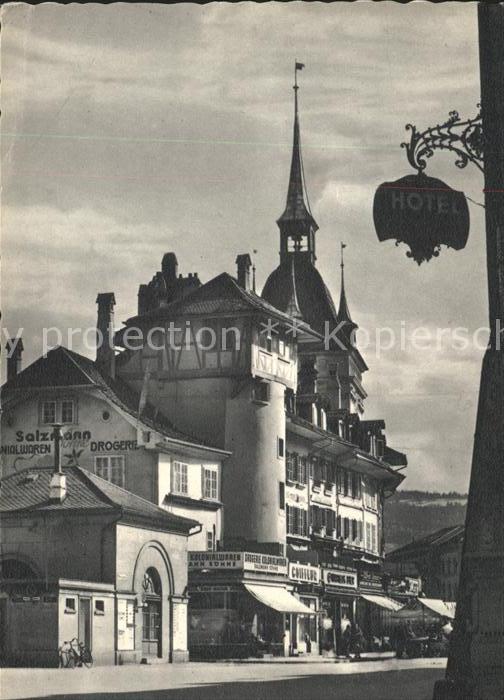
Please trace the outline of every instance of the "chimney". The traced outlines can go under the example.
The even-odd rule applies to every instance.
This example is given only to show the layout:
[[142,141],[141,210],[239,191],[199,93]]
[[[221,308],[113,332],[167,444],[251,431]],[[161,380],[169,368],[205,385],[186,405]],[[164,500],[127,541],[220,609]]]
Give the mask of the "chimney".
[[54,470],[51,479],[49,489],[49,500],[53,502],[57,502],[61,503],[65,498],[67,494],[66,477],[62,472],[61,459],[62,424],[53,424],[54,456]]
[[172,252],[168,252],[163,256],[162,263],[162,272],[166,283],[168,287],[176,282],[178,271],[178,263],[176,255]]
[[7,360],[7,381],[14,379],[21,370],[22,366],[22,353],[24,349],[23,342],[21,337],[17,337],[8,340],[6,344]]
[[98,305],[97,328],[97,346],[96,363],[100,371],[106,376],[115,377],[115,360],[114,337],[114,314],[115,298],[114,293],[99,293],[96,300]]
[[252,264],[251,259],[249,254],[241,254],[236,257],[237,271],[237,277],[238,283],[241,287],[247,291],[251,291],[251,277],[250,272]]

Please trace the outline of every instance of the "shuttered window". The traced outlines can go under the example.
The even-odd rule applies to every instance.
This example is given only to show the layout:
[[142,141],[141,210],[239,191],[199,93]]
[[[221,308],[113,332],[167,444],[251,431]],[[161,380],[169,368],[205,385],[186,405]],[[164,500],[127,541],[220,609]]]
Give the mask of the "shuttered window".
[[172,471],[172,492],[180,494],[188,494],[188,465],[174,460]]

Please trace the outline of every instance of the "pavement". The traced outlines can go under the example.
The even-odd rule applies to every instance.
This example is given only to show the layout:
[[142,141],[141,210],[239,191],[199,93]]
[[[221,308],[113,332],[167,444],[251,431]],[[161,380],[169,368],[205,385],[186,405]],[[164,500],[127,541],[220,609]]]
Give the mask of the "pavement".
[[446,659],[415,659],[409,660],[387,659],[372,662],[332,663],[323,662],[257,665],[231,662],[141,665],[102,667],[75,669],[0,669],[0,696],[3,700],[34,699],[67,700],[243,700],[315,700],[329,698],[339,700],[432,700],[434,682],[444,677]]
[[[249,658],[233,660],[232,664],[262,664],[266,663],[281,664],[328,663],[332,664],[337,663],[356,663],[352,657],[352,659],[342,656],[336,656],[302,655],[293,657],[265,656],[261,658]],[[361,654],[361,659],[365,661],[376,661],[387,660],[396,658],[396,651],[388,652],[365,652]]]

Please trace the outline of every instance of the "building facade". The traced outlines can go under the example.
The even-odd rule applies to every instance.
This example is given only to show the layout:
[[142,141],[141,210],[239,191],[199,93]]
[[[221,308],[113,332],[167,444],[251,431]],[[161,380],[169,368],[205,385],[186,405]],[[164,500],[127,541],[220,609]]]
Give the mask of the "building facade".
[[423,538],[414,541],[387,554],[386,559],[386,571],[394,576],[409,576],[421,578],[423,591],[426,597],[451,602],[457,600],[459,574],[464,534],[464,525],[459,525],[441,529]]
[[[187,550],[217,550],[222,534],[222,462],[229,454],[175,429],[165,416],[119,379],[111,376],[105,366],[59,346],[22,371],[18,360],[2,390],[2,495],[3,501],[0,582],[4,622],[3,654],[9,663],[55,663],[59,644],[76,637],[87,642],[98,663],[123,663],[158,657],[165,661],[187,660]],[[179,536],[139,520],[113,525],[110,514],[100,512],[98,508],[79,509],[70,488],[80,492],[92,487],[93,476],[114,490],[114,496],[122,494],[165,523],[191,523]],[[63,426],[59,455],[70,493],[57,507],[48,505],[45,492],[35,491],[42,505],[28,503],[35,512],[23,515],[15,509],[16,499],[42,483],[55,464],[54,424]],[[152,572],[142,571],[141,579],[125,584],[127,576],[140,576],[139,553],[153,562]],[[51,624],[51,645],[45,648],[39,624]],[[27,624],[30,618],[34,639],[20,634],[20,623]],[[100,570],[99,562],[110,555],[118,566]],[[110,542],[104,540],[102,533],[109,527],[113,532]],[[36,598],[37,607],[17,605]],[[15,573],[24,563],[28,567],[21,577]],[[92,611],[95,599],[106,609]],[[172,607],[179,596],[185,607]],[[50,540],[55,551],[47,552],[46,541]],[[72,599],[73,609],[60,602]],[[25,588],[36,591],[26,597]],[[48,517],[39,522],[47,507]]]
[[[200,524],[188,539],[189,649],[196,658],[260,654],[341,653],[341,634],[351,621],[359,621],[368,640],[380,632],[370,606],[391,610],[383,579],[383,500],[400,485],[407,458],[387,445],[384,420],[365,420],[362,376],[368,368],[355,342],[356,325],[350,314],[341,262],[341,290],[338,310],[316,266],[315,238],[318,227],[309,207],[304,184],[296,86],[293,150],[286,206],[280,219],[280,266],[269,275],[261,296],[256,291],[251,256],[238,254],[236,276],[224,273],[203,284],[196,273],[180,275],[175,253],[167,252],[151,282],[139,286],[137,313],[114,333],[114,294],[98,294],[98,349],[95,363],[60,347],[19,374],[19,355],[13,354],[2,420],[4,473],[9,478],[25,460],[42,468],[52,461],[48,427],[57,422],[65,424],[63,452],[69,468],[85,469],[132,492],[163,509],[167,516],[190,519]],[[155,593],[160,581],[154,577],[147,587]]]
[[90,649],[96,664],[118,664],[159,659],[166,661],[187,661],[187,538],[200,527],[198,522],[174,515],[79,467],[49,467],[35,466],[16,471],[0,481],[0,652],[4,665],[58,666],[60,647],[76,638]]

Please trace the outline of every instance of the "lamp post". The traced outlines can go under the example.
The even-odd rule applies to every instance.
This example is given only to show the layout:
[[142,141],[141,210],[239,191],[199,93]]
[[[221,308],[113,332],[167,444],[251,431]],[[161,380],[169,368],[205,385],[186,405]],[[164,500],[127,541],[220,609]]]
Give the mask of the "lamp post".
[[[439,149],[451,150],[457,155],[456,165],[462,168],[472,163],[484,173],[485,212],[489,305],[490,341],[483,360],[459,586],[454,630],[451,636],[446,678],[434,685],[434,700],[501,700],[504,696],[504,60],[504,5],[479,2],[478,9],[481,92],[481,113],[473,119],[461,120],[456,112],[452,112],[447,122],[420,133],[411,125],[407,126],[411,133],[410,142],[404,145],[409,162],[417,171],[413,185],[406,183],[416,193],[412,202],[418,208],[422,195],[422,179],[427,160]],[[375,223],[380,240],[393,237],[409,243],[412,251],[409,255],[420,263],[439,253],[441,242],[456,248],[466,245],[459,234],[460,223],[454,215],[447,219],[456,235],[446,240],[437,234],[443,228],[434,220],[434,234],[414,212],[408,212],[408,220],[402,212],[396,218],[397,228],[389,227],[380,211],[381,204],[392,208],[399,194],[385,196],[384,189],[394,187],[404,193],[406,177],[395,183],[386,183],[375,198]],[[408,226],[412,221],[414,234]]]

